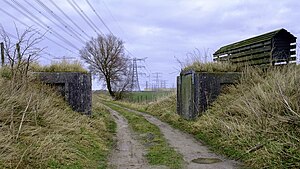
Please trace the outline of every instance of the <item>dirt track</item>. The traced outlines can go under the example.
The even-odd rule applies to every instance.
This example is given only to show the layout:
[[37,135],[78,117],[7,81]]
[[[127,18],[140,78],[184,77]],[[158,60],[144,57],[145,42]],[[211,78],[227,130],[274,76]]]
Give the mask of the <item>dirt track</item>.
[[[187,165],[186,168],[189,169],[233,169],[238,168],[238,163],[234,161],[230,160],[228,160],[209,151],[208,148],[188,134],[182,132],[178,130],[173,128],[169,125],[165,123],[150,115],[143,113],[131,110],[132,111],[139,114],[143,115],[149,122],[158,126],[166,139],[167,139],[170,145],[175,148],[175,150],[182,154]],[[220,162],[209,164],[199,164],[191,161],[200,158],[209,158],[220,159]]]
[[117,124],[117,135],[116,133],[117,140],[117,144],[110,158],[109,163],[109,168],[118,169],[155,169],[164,168],[166,167],[154,166],[149,166],[146,159],[145,160],[144,156],[146,153],[145,149],[134,137],[134,135],[130,128],[129,128],[127,120],[120,115],[119,114],[119,113],[111,109],[109,109],[114,119]]
[[[184,168],[191,169],[232,169],[239,168],[238,162],[228,160],[209,151],[208,148],[196,140],[190,135],[173,128],[167,124],[150,115],[143,113],[127,109],[135,113],[143,115],[149,122],[159,127],[164,136],[167,140],[170,145],[175,148],[176,151],[183,155],[186,164]],[[137,142],[132,133],[132,131],[128,128],[128,124],[126,120],[116,112],[112,110],[110,110],[116,121],[118,125],[117,130],[117,139],[118,141],[116,150],[114,152],[110,161],[111,165],[117,168],[124,169],[131,168],[135,169],[140,168],[167,168],[165,167],[161,166],[152,167],[148,165],[146,160],[143,156],[146,152],[143,146]],[[208,159],[212,158],[217,161],[213,162],[215,163],[207,164],[204,163],[200,164],[196,162],[200,159],[198,158]]]

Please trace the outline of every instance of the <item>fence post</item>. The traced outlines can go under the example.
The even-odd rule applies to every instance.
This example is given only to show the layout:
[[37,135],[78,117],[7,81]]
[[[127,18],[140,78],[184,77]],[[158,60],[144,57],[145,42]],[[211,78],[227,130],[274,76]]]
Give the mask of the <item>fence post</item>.
[[20,44],[18,43],[17,42],[16,46],[18,58],[18,64],[22,63],[21,62],[21,57],[20,48]]
[[4,57],[4,43],[2,42],[0,43],[1,49],[1,66],[4,67],[4,60],[5,62]]

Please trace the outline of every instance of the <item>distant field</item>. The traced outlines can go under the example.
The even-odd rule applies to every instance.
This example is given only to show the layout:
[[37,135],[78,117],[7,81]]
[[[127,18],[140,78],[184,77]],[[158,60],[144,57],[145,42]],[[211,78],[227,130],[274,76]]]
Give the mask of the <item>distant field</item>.
[[142,91],[140,92],[133,92],[127,93],[124,99],[125,100],[131,102],[135,102],[139,103],[143,102],[147,103],[150,102],[155,101],[160,98],[166,96],[167,96],[174,92],[168,91]]

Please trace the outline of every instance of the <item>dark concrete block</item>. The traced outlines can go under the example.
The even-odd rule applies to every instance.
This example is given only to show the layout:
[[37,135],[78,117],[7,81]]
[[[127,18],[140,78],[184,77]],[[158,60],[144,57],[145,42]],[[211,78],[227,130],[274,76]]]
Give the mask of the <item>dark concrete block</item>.
[[64,98],[67,101],[74,111],[81,112],[87,115],[91,115],[92,97],[92,91],[91,74],[87,73],[71,72],[35,72],[34,74],[44,83],[49,84],[55,87],[61,94]]
[[182,72],[177,78],[177,113],[184,118],[189,120],[194,119],[200,115],[207,110],[208,106],[214,101],[215,101],[218,96],[221,92],[224,86],[236,83],[241,76],[241,73],[237,72],[215,72],[217,73],[199,72],[190,71],[186,72]]

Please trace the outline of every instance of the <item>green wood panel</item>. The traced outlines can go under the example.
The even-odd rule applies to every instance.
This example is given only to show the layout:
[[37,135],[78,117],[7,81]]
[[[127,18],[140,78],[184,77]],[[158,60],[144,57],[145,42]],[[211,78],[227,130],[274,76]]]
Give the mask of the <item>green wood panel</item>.
[[190,109],[192,101],[192,74],[188,74],[190,75],[186,75],[182,76],[181,87],[181,98],[182,104],[181,102],[182,110],[181,108],[182,112],[181,111],[182,116],[183,116],[188,119],[189,117],[190,111],[193,111],[191,110]]
[[222,47],[213,54],[213,60],[216,61],[229,61],[229,62],[241,65],[250,65],[267,64],[271,64],[271,62],[281,62],[289,60],[293,60],[295,58],[290,58],[291,55],[295,55],[297,51],[289,51],[297,46],[295,44],[291,45],[296,39],[292,34],[284,29],[280,29],[274,31],[251,38],[238,42]]
[[291,57],[290,56],[289,61],[296,61],[298,59],[295,57]]
[[265,58],[271,59],[270,58],[270,53],[268,52],[264,53],[260,53],[255,55],[251,55],[238,58],[232,59],[229,60],[233,63],[243,62],[247,61],[260,59]]
[[290,45],[290,49],[296,49],[296,44],[292,44],[294,45]]
[[296,51],[290,51],[290,55],[295,55],[296,53]]
[[270,47],[272,46],[263,46],[265,47],[250,50],[243,52],[235,54],[230,55],[230,59],[231,59],[247,56],[254,55],[260,53],[266,52],[270,52],[272,48]]

